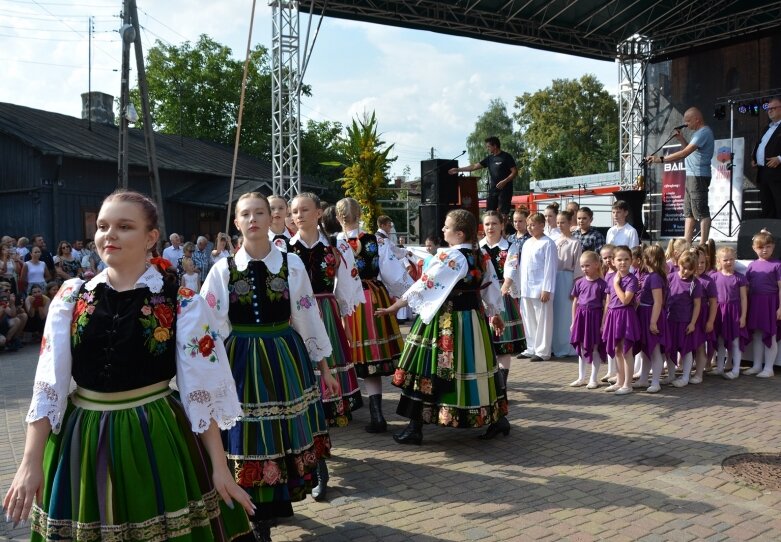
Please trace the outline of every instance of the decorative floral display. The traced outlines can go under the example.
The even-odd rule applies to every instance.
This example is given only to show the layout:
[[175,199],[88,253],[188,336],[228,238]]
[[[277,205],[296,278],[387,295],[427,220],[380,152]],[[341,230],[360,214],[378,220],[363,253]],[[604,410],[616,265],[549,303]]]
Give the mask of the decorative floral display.
[[166,351],[168,341],[172,339],[172,329],[174,321],[174,310],[171,303],[162,295],[155,295],[150,298],[144,300],[144,304],[141,309],[142,316],[139,320],[142,326],[142,331],[144,338],[144,342],[150,352],[154,355],[159,355]]
[[213,363],[217,361],[217,357],[214,351],[218,337],[217,331],[211,330],[210,325],[203,325],[204,334],[201,338],[195,337],[191,338],[189,342],[184,347],[191,357],[195,357],[199,354]]

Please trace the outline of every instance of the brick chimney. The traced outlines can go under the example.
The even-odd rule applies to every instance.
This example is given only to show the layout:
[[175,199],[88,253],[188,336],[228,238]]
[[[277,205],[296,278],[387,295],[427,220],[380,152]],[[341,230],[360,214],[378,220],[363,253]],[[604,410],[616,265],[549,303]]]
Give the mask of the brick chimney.
[[[95,91],[81,94],[82,102],[82,119],[91,118],[94,123],[113,125],[115,124],[115,118],[113,110],[114,104],[114,97],[102,92]],[[91,105],[90,102],[90,94],[91,96]]]

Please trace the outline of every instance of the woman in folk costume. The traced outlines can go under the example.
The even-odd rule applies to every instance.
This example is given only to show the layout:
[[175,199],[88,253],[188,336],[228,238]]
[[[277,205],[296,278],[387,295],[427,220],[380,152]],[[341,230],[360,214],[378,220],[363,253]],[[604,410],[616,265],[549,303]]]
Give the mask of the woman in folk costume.
[[[521,353],[525,346],[525,342],[518,300],[511,297],[509,293],[502,296],[501,310],[500,314],[504,323],[504,330],[501,336],[494,337],[494,343],[501,373],[506,385],[511,363],[512,355]],[[510,246],[509,241],[502,236],[502,227],[503,219],[497,211],[487,211],[483,216],[483,225],[485,236],[480,242],[480,247],[489,255],[500,282],[504,281],[504,269],[507,262]]]
[[[306,269],[332,346],[332,354],[326,358],[331,373],[341,385],[339,395],[328,395],[324,381],[320,379],[323,406],[327,423],[331,426],[346,426],[352,418],[352,411],[362,406],[362,398],[352,359],[348,341],[342,322],[342,317],[352,314],[356,306],[363,302],[363,292],[351,248],[345,241],[337,241],[334,246],[317,226],[321,213],[319,197],[312,193],[301,193],[291,201],[291,215],[299,231],[290,239],[289,252],[300,257]],[[329,475],[324,457],[317,466],[318,485],[311,491],[315,500],[325,500]]]
[[289,242],[292,236],[291,232],[287,226],[287,219],[289,212],[288,201],[281,196],[276,195],[272,195],[267,198],[271,209],[271,221],[268,232],[269,241],[281,251],[286,252],[289,247]]
[[459,208],[448,213],[443,230],[444,238],[450,248],[439,249],[432,263],[407,292],[389,308],[376,310],[378,315],[386,315],[408,305],[419,314],[406,340],[403,354],[392,383],[402,389],[397,413],[410,419],[408,426],[393,438],[401,444],[422,444],[422,423],[462,428],[489,427],[480,438],[493,438],[497,433],[509,434],[510,425],[506,418],[507,408],[506,390],[495,357],[487,315],[496,334],[500,336],[504,325],[499,314],[502,301],[497,277],[490,259],[485,253],[475,247],[476,221],[473,214]]
[[[403,343],[397,320],[394,314],[374,316],[375,309],[388,307],[391,303],[390,295],[400,296],[412,281],[400,260],[393,255],[392,251],[382,249],[376,236],[362,231],[359,225],[361,211],[358,202],[352,198],[343,198],[336,203],[336,215],[343,229],[336,238],[345,241],[351,246],[362,283],[364,300],[347,319],[347,330],[350,337],[352,358],[358,377],[363,379],[369,399],[371,423],[364,429],[372,434],[387,431],[387,425],[382,412],[382,386],[381,377],[392,375],[395,370],[395,365],[401,354]],[[382,282],[378,278],[381,272]]]
[[[253,539],[246,513],[254,512],[249,496],[233,480],[221,446],[219,430],[233,426],[241,413],[224,348],[216,339],[207,304],[190,289],[179,289],[173,276],[164,277],[156,267],[147,265],[146,254],[158,241],[157,210],[149,198],[135,192],[116,192],[105,199],[98,215],[95,242],[106,268],[87,282],[77,278],[66,281],[52,302],[44,330],[30,411],[24,457],[3,503],[7,518],[15,522],[31,517],[32,540],[168,540],[189,541]],[[168,382],[175,376],[182,401],[174,397]],[[69,396],[71,377],[78,386]]]
[[241,196],[236,203],[235,224],[244,237],[243,247],[234,256],[219,261],[212,267],[200,292],[213,310],[219,335],[224,340],[243,413],[240,423],[223,434],[223,443],[237,482],[252,496],[257,508],[252,520],[256,536],[263,541],[270,540],[270,529],[276,517],[292,516],[292,502],[304,499],[314,485],[314,472],[320,459],[329,455],[331,444],[320,398],[321,392],[313,370],[315,362],[319,365],[326,398],[339,395],[339,384],[332,376],[326,361],[332,350],[305,267],[298,256],[280,251],[269,242],[270,206],[262,194],[251,192]]

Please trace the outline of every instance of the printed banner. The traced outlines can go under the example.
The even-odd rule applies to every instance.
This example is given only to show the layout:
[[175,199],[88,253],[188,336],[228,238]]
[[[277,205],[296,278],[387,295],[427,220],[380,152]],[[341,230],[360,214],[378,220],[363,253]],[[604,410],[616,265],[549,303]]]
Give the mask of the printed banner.
[[716,241],[737,241],[737,231],[740,221],[739,217],[742,212],[742,201],[744,182],[744,163],[745,141],[743,137],[733,139],[734,149],[734,161],[732,185],[731,189],[733,206],[729,204],[730,196],[730,171],[728,167],[730,159],[730,139],[715,140],[715,150],[711,165],[712,177],[709,193],[709,209],[712,219],[711,232],[710,237]]
[[[685,179],[686,175],[684,159],[673,162],[667,162],[663,163],[662,184],[662,202],[661,237],[684,237],[684,225],[683,204],[685,189]],[[681,149],[680,144],[665,146],[662,150],[664,157]]]

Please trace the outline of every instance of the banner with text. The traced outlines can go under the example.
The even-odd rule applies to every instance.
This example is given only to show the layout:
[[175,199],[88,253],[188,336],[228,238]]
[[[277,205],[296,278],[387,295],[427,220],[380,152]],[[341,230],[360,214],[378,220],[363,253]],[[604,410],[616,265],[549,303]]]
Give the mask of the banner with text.
[[[684,231],[683,201],[685,190],[685,179],[686,175],[684,161],[682,159],[674,162],[667,162],[663,163],[662,182],[662,202],[661,237],[683,237]],[[679,143],[673,145],[665,146],[662,152],[664,156],[677,152],[681,147]]]
[[711,165],[712,177],[709,193],[709,208],[712,219],[710,238],[719,241],[737,241],[737,232],[742,212],[742,202],[744,182],[744,163],[745,141],[743,137],[733,139],[734,149],[734,161],[732,185],[731,189],[733,206],[729,205],[730,195],[730,172],[728,167],[730,160],[730,139],[715,140],[715,150]]

